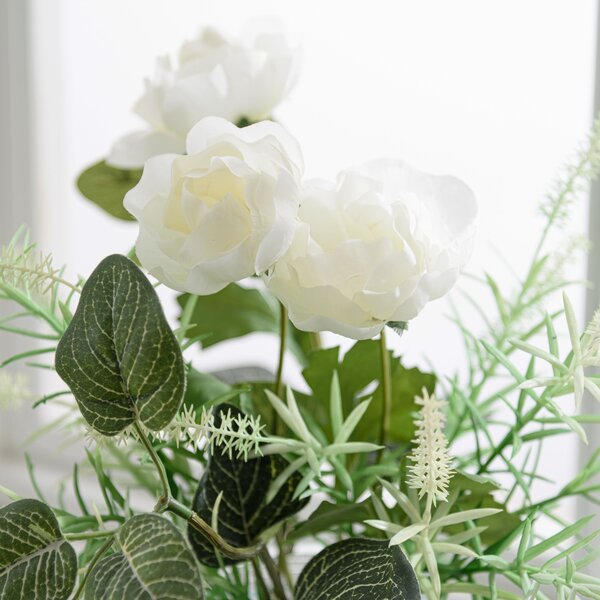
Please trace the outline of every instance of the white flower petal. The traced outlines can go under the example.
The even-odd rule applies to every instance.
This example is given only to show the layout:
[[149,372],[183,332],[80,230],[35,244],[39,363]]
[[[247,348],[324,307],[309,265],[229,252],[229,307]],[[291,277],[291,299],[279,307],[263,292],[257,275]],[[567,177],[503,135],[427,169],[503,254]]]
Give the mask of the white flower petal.
[[185,152],[185,143],[184,139],[168,132],[144,130],[130,133],[122,137],[114,144],[106,161],[109,165],[122,169],[141,169],[147,159],[157,155],[172,153],[179,154]]

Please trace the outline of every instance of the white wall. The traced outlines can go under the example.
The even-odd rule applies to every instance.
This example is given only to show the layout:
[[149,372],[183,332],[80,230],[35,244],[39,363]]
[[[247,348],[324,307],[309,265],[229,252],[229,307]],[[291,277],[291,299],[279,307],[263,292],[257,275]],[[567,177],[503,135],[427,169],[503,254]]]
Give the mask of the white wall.
[[[236,31],[248,15],[279,14],[304,45],[304,70],[290,100],[275,115],[297,136],[304,150],[308,175],[332,177],[344,166],[378,156],[400,157],[425,170],[456,174],[472,186],[480,202],[479,240],[470,269],[476,273],[483,268],[498,275],[500,282],[512,281],[494,248],[518,271],[522,268],[541,227],[535,208],[561,164],[589,128],[592,113],[596,3],[592,0],[516,0],[394,1],[334,1],[150,0],[34,0],[38,138],[37,207],[45,248],[54,252],[58,262],[67,262],[72,272],[87,273],[108,253],[128,251],[135,237],[135,226],[114,221],[79,197],[72,184],[80,169],[104,155],[116,137],[139,124],[129,110],[142,88],[142,78],[152,72],[155,54],[176,52],[181,41],[206,23]],[[447,308],[442,301],[427,308],[403,339],[393,341],[409,361],[425,365],[425,355],[445,374],[462,368],[457,336],[444,315]],[[566,442],[545,457],[545,469],[560,481],[575,470],[576,442]],[[198,363],[208,369],[242,360],[254,342],[244,342],[230,349],[204,352]],[[265,365],[274,366],[276,349],[273,341],[261,337]],[[574,210],[573,229],[586,232],[584,201]],[[491,307],[489,297],[477,298],[484,307]],[[573,268],[578,275],[584,272],[582,263]],[[573,296],[583,310],[583,296]]]

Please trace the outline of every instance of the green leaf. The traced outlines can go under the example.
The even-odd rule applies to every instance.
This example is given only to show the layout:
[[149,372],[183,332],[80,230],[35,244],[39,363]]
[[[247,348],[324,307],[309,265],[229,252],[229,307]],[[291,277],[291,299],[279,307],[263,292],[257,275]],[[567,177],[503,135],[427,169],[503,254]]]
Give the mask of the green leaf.
[[[421,395],[424,387],[430,394],[434,392],[436,379],[433,374],[423,373],[417,368],[405,368],[397,358],[392,364],[392,405],[388,440],[393,443],[409,443],[414,437],[415,427],[413,414],[418,408],[415,402],[415,397]],[[351,439],[377,442],[382,415],[383,405],[383,397],[380,385],[374,393],[370,404],[354,433]]]
[[132,598],[148,599],[152,598],[186,600],[198,600],[203,597],[202,584],[198,566],[184,537],[174,524],[165,518],[154,514],[141,514],[131,518],[119,529],[116,535],[118,551],[102,559],[92,571],[85,588],[85,600],[128,600]]
[[[338,374],[344,412],[347,416],[360,400],[372,396],[372,401],[351,439],[363,441],[377,442],[383,402],[382,394],[378,384],[381,374],[380,344],[378,340],[364,340],[355,343],[340,362],[339,355],[339,348],[329,348],[311,352],[308,357],[308,365],[303,372],[303,376],[313,392],[313,398],[307,398],[305,404],[313,417],[329,437],[332,433],[329,411],[326,409],[329,404],[331,384],[334,371]],[[392,387],[393,401],[390,432],[390,441],[394,443],[406,443],[412,439],[414,432],[412,413],[417,408],[414,402],[415,395],[420,395],[424,386],[432,393],[435,383],[435,375],[424,373],[415,368],[409,370],[402,366],[399,360],[392,357]],[[377,386],[372,394],[364,391],[375,382]]]
[[[486,526],[486,530],[481,534],[481,541],[487,546],[494,544],[505,536],[507,532],[513,530],[520,525],[521,521],[517,515],[509,513],[505,505],[498,502],[494,499],[492,493],[498,490],[499,486],[496,482],[489,478],[458,471],[453,476],[450,482],[449,489],[450,495],[457,491],[461,491],[461,495],[456,505],[453,509],[454,512],[478,509],[502,509],[499,513],[482,519],[477,525]],[[457,534],[464,530],[464,525],[460,524],[446,527],[445,531],[450,534]]]
[[77,558],[74,550],[62,535],[56,517],[47,505],[35,499],[24,499],[12,503],[0,509],[0,599],[5,600],[68,600],[75,585],[77,574]]
[[351,538],[336,543],[326,548],[310,560],[301,573],[295,588],[294,600],[420,600],[421,596],[415,574],[408,560],[397,546],[389,547],[387,540],[381,540],[365,538]]
[[373,517],[370,499],[360,503],[344,504],[335,504],[325,501],[321,502],[317,509],[304,521],[297,526],[288,537],[288,541],[294,541],[309,536],[313,536],[323,531],[331,532],[334,527],[340,526],[353,523],[361,523],[366,520]]
[[130,221],[135,219],[123,206],[124,195],[137,184],[141,178],[142,170],[123,170],[107,165],[105,161],[101,161],[92,165],[82,172],[77,181],[77,186],[82,195],[106,212],[119,219]]
[[187,384],[184,399],[184,404],[192,407],[197,410],[201,410],[204,406],[210,406],[210,403],[231,392],[232,390],[231,386],[223,382],[212,375],[200,372],[190,366],[187,371]]
[[[222,454],[216,445],[199,483],[193,503],[193,509],[208,523],[213,522],[213,508],[219,494],[223,493],[218,512],[218,532],[227,542],[236,547],[245,547],[255,544],[262,533],[274,525],[291,516],[303,508],[309,500],[293,500],[294,491],[302,478],[297,471],[285,481],[271,502],[267,502],[267,496],[271,485],[282,471],[288,466],[287,461],[277,454],[246,460]],[[200,562],[210,566],[218,566],[219,562],[215,554],[213,546],[200,534],[190,527],[187,534]],[[221,424],[221,413],[229,411],[233,419],[244,413],[230,404],[222,404],[215,407],[215,427]],[[222,556],[224,564],[231,564],[234,560]]]
[[166,320],[157,296],[151,284],[133,262],[121,255],[113,255],[103,260],[92,274],[83,289],[77,310],[56,351],[56,370],[73,392],[83,416],[92,427],[104,435],[115,435],[137,420],[153,431],[162,429],[173,419],[181,404],[185,386],[185,370],[180,348]]
[[[266,332],[278,335],[280,330],[280,313],[278,303],[265,292],[255,288],[248,288],[232,283],[217,293],[198,297],[190,319],[191,326],[185,333],[186,338],[191,339],[208,334],[202,341],[202,346],[206,348],[226,340],[233,339],[256,332]],[[305,361],[305,354],[309,345],[309,334],[298,330],[290,324],[288,340],[290,349],[303,364]],[[185,307],[188,295],[184,294],[177,298],[179,305]]]

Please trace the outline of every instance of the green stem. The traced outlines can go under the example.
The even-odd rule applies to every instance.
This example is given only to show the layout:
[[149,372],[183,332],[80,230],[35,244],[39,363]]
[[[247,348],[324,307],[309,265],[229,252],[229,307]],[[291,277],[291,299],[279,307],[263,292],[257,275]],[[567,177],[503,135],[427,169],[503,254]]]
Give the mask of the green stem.
[[286,309],[283,304],[280,304],[280,340],[278,360],[278,364],[274,389],[276,395],[281,399],[283,395],[283,370],[288,329],[288,314]]
[[259,552],[259,556],[266,568],[270,578],[273,584],[275,597],[279,600],[287,600],[287,597],[280,576],[277,566],[270,555],[266,546],[263,546]]
[[79,533],[64,534],[65,539],[69,541],[78,541],[101,538],[110,537],[114,536],[115,531],[106,531],[103,530],[99,531],[90,531]]
[[259,561],[256,557],[252,559],[252,563],[255,573],[257,584],[258,589],[259,587],[259,598],[268,600],[270,598],[270,594],[261,570]]
[[137,420],[134,420],[134,427],[141,443],[143,444],[156,468],[161,482],[162,490],[161,500],[166,501],[171,495],[167,474],[164,466],[161,460],[148,437],[141,427]]
[[[278,362],[274,387],[274,392],[277,397],[282,398],[284,389],[283,380],[283,370],[285,355],[287,332],[288,334],[288,316],[287,309],[280,302],[280,340]],[[275,435],[279,434],[280,425],[278,413],[273,408],[272,413],[272,429]]]
[[72,600],[78,600],[81,596],[83,592],[89,576],[93,569],[99,561],[110,548],[113,542],[113,538],[111,535],[99,549],[94,556],[90,562],[86,570],[85,574],[82,578],[79,586]]
[[[391,374],[391,369],[389,353],[387,349],[385,329],[382,329],[380,336],[381,375],[382,401],[382,410],[378,445],[385,446],[388,437],[391,419],[392,397]],[[378,451],[378,462],[381,461],[385,447]]]
[[184,307],[180,321],[180,326],[176,333],[176,337],[180,345],[181,345],[184,340],[186,336],[187,331],[191,321],[192,316],[198,300],[198,296],[194,294],[190,294],[187,299]]
[[140,441],[146,449],[157,469],[162,484],[162,493],[154,510],[159,513],[167,510],[186,520],[190,525],[200,533],[219,551],[226,556],[239,560],[246,560],[258,555],[261,545],[237,548],[231,545],[225,540],[207,523],[196,513],[173,498],[171,494],[165,468],[161,460],[144,431],[136,420],[134,426]]
[[262,544],[246,547],[235,547],[230,544],[216,531],[196,513],[172,498],[168,498],[166,502],[160,502],[156,509],[160,512],[167,510],[186,520],[188,524],[202,535],[220,552],[226,556],[238,560],[247,560],[258,556],[262,548]]

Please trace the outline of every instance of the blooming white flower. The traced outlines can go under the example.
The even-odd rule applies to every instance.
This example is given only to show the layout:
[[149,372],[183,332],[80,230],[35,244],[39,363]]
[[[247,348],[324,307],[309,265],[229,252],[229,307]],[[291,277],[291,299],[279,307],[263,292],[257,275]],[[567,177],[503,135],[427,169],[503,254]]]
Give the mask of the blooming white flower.
[[300,181],[303,168],[302,155],[296,142],[282,127],[268,120],[240,129],[223,118],[209,117],[200,121],[189,133],[187,139],[187,155],[167,154],[148,159],[139,183],[125,195],[124,206],[139,221],[139,235],[136,246],[137,255],[143,266],[159,280],[174,289],[204,295],[216,292],[230,283],[265,271],[284,254],[292,240],[298,207]]
[[212,28],[206,28],[197,37],[183,44],[179,54],[179,65],[174,69],[166,56],[157,59],[154,79],[146,81],[146,90],[133,109],[149,126],[145,129],[128,134],[116,142],[107,160],[107,164],[124,169],[141,168],[149,157],[169,152],[184,153],[186,135],[199,120],[208,116],[219,116],[236,123],[243,119],[253,122],[269,118],[273,110],[288,94],[295,82],[299,55],[297,49],[290,46],[280,24],[274,21],[250,21],[238,38],[229,39]]
[[290,249],[265,279],[269,287],[289,310],[290,318],[299,329],[309,331],[327,330],[357,339],[373,338],[389,321],[407,321],[415,317],[428,301],[444,295],[454,284],[472,249],[476,203],[473,193],[464,183],[454,177],[430,175],[414,169],[404,162],[392,160],[376,160],[342,172],[336,185],[318,180],[308,182],[302,193],[299,225]]

